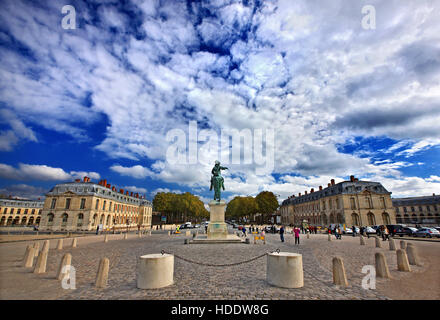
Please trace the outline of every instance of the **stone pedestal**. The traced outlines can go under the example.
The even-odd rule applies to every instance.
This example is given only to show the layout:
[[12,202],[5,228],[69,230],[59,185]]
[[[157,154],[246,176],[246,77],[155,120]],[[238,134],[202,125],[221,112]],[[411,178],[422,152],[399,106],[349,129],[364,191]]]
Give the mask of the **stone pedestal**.
[[302,255],[295,253],[282,252],[278,253],[271,253],[267,255],[267,282],[272,285],[279,287],[286,288],[300,288],[304,286],[303,271]]
[[137,270],[137,287],[141,289],[152,289],[165,287],[173,284],[174,278],[174,256],[169,254],[149,254],[140,257],[138,261]]
[[210,211],[210,220],[207,233],[208,235],[207,239],[226,239],[228,234],[227,226],[224,220],[225,214],[226,203],[222,200],[218,202],[218,201],[213,200],[209,203]]

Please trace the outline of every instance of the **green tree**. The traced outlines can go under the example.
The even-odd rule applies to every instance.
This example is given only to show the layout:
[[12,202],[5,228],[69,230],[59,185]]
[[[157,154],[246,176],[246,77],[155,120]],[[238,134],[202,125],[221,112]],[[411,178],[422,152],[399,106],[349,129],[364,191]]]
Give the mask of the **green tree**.
[[264,191],[259,193],[256,197],[256,201],[258,205],[259,213],[263,214],[263,219],[267,220],[269,215],[275,212],[279,205],[276,197],[272,192],[268,191]]

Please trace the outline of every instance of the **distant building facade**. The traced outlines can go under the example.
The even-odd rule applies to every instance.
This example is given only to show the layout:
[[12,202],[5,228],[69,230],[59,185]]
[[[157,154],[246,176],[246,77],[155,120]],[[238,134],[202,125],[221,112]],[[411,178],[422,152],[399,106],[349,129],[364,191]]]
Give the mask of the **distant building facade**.
[[98,183],[91,182],[89,177],[84,177],[83,182],[78,178],[75,182],[58,184],[47,193],[41,216],[40,230],[65,231],[80,231],[93,230],[97,229],[98,225],[102,225],[104,229],[109,228],[135,227],[139,225],[143,227],[151,226],[152,210],[152,205],[150,201],[142,198],[137,194],[120,189],[119,193],[114,185],[113,188],[106,180],[102,180]]
[[2,198],[0,201],[0,226],[23,226],[39,224],[41,219],[42,212],[44,201],[40,200],[12,199],[13,198]]
[[288,225],[300,225],[305,222],[310,225],[319,226],[327,226],[330,224],[344,224],[348,227],[354,226],[366,226],[386,224],[396,224],[396,217],[391,198],[391,192],[389,192],[378,182],[360,181],[351,175],[350,181],[344,181],[336,184],[333,178],[326,189],[320,186],[318,191],[311,189],[309,194],[306,190],[304,195],[292,196],[285,200],[280,207],[282,223]]
[[392,201],[395,211],[397,223],[407,224],[432,225],[440,225],[440,195],[433,194],[432,196],[426,196],[403,198],[396,198],[392,199]]

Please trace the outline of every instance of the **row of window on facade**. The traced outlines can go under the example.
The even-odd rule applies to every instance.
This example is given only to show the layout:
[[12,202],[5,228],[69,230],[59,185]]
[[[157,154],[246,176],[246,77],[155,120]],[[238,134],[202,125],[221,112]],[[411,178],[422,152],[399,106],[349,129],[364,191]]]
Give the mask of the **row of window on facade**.
[[399,214],[396,215],[396,219],[397,223],[440,223],[440,214],[438,214],[434,215],[429,213],[426,217],[424,214],[419,214],[418,217],[415,213],[410,216],[409,214],[404,214],[403,216]]
[[[11,208],[11,211],[10,209],[9,214],[14,214],[15,210],[15,208]],[[3,213],[3,214],[7,214],[8,212],[8,208],[4,208]],[[29,209],[24,209],[23,214],[27,214],[29,213]],[[37,212],[37,210],[36,209],[32,209],[31,212],[31,214],[35,214]],[[21,208],[18,208],[16,214],[21,214]],[[38,212],[39,216],[40,214],[41,216],[42,210],[41,208]]]
[[[431,208],[429,205],[425,207],[427,212],[431,212]],[[411,212],[415,212],[416,211],[414,206],[410,206]],[[423,206],[419,206],[417,210],[421,212],[424,211],[422,207]],[[433,208],[435,212],[438,211],[438,207],[435,205],[433,205]],[[403,207],[403,212],[408,212],[408,211],[407,207]],[[396,207],[396,212],[398,213],[400,212],[400,208],[398,207]]]
[[[61,188],[56,188],[54,191],[57,193],[63,193],[67,191],[76,192],[93,192],[100,193],[104,195],[106,194],[105,190],[101,189],[87,188],[71,188],[59,187]],[[137,201],[137,200],[125,197],[126,196],[120,196],[116,193],[111,193],[113,192],[109,191],[108,190],[107,195],[112,197],[118,200],[134,203],[138,202]]]
[[34,220],[34,217],[30,216],[28,221],[27,218],[28,217],[23,217],[22,216],[21,221],[19,216],[16,216],[14,219],[11,215],[6,221],[6,217],[4,215],[0,220],[0,225],[28,225],[39,224],[40,222],[41,217],[36,217]]
[[[316,204],[312,204],[301,206],[298,208],[298,212],[311,211],[321,210],[320,208],[320,204],[318,203]],[[373,209],[373,203],[371,198],[367,197],[366,196],[364,206],[360,206],[360,207],[368,209]],[[356,200],[355,198],[350,198],[351,209],[357,209]],[[380,201],[382,210],[386,208],[386,204],[384,196],[380,198]],[[331,211],[334,208],[333,203],[334,201],[330,199],[329,201],[328,199],[328,207]],[[338,197],[335,201],[336,205],[336,209],[340,209],[341,207],[339,198]],[[326,207],[327,201],[323,200],[322,203],[322,210],[326,210]]]
[[[119,204],[114,204],[114,207],[112,202],[110,202],[108,208],[109,211],[118,212],[138,212],[138,208]],[[66,198],[64,209],[71,209],[71,198]],[[86,198],[82,198],[81,200],[79,209],[81,210],[85,209]],[[55,209],[56,205],[57,199],[53,198],[51,204],[50,209]],[[106,210],[107,206],[107,202],[105,199],[102,204],[102,210]],[[95,205],[95,210],[98,210],[100,202],[97,198]]]
[[[124,224],[137,223],[137,216],[133,217],[134,218],[117,216],[113,218],[113,224]],[[102,224],[106,226],[110,225],[111,220],[111,216],[109,214],[106,220],[104,214],[102,214],[99,221],[99,224]],[[65,212],[61,217],[61,226],[67,226],[69,215]],[[83,225],[84,214],[80,213],[77,216],[77,226],[79,227]],[[49,213],[47,223],[48,226],[53,226],[54,217],[54,213]],[[98,224],[98,215],[94,214],[92,221],[92,227]],[[104,223],[105,220],[105,224]]]

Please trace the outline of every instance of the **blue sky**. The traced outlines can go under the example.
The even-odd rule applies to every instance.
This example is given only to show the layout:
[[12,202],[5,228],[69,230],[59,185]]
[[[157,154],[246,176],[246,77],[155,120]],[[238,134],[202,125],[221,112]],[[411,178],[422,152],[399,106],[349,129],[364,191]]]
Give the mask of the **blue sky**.
[[[440,1],[317,1],[86,1],[70,1],[76,12],[76,29],[62,29],[64,1],[26,1],[2,0],[0,7],[0,193],[32,198],[40,197],[55,184],[88,175],[94,182],[104,178],[113,185],[143,194],[151,200],[158,191],[193,192],[206,202],[212,197],[209,187],[210,170],[218,155],[215,150],[203,149],[204,140],[197,140],[202,150],[196,164],[169,163],[167,133],[178,128],[188,134],[189,121],[196,121],[199,130],[208,129],[218,133],[223,130],[274,130],[274,141],[265,143],[274,149],[275,166],[263,175],[255,170],[260,164],[231,164],[225,173],[226,200],[238,195],[254,195],[263,190],[273,191],[282,200],[290,195],[326,185],[333,177],[338,183],[353,174],[360,178],[381,182],[396,197],[426,195],[440,192]],[[362,7],[373,4],[376,15],[376,29],[364,29]],[[247,152],[252,152],[252,148],[243,150],[242,161]]]

